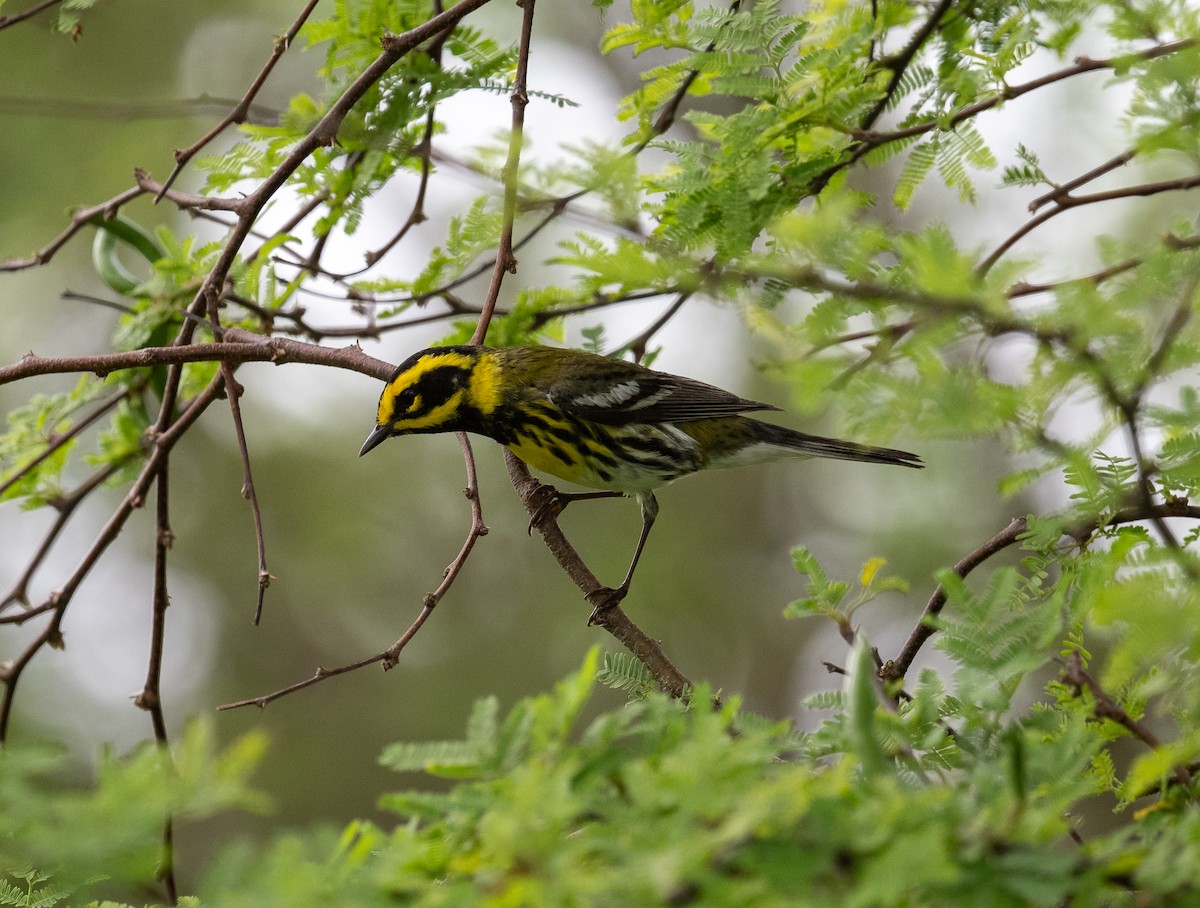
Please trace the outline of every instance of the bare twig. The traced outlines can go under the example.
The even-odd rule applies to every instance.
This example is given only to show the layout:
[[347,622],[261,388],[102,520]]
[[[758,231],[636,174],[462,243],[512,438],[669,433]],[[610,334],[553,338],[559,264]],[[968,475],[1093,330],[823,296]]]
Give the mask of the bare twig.
[[1127,198],[1144,197],[1162,193],[1200,188],[1200,175],[1172,180],[1160,181],[1083,195],[1060,194],[1053,199],[1054,206],[1029,220],[1008,237],[981,262],[977,269],[980,274],[986,273],[1012,246],[1039,226],[1056,216],[1071,209],[1097,203]]
[[[1084,668],[1081,656],[1076,650],[1068,656],[1064,663],[1063,682],[1074,687],[1077,695],[1085,689],[1090,693],[1094,701],[1093,712],[1098,719],[1108,719],[1122,726],[1136,738],[1151,749],[1157,749],[1162,745],[1153,732],[1142,723],[1136,720],[1110,696]],[[1177,782],[1182,785],[1191,785],[1192,775],[1184,764],[1175,764],[1173,771]]]
[[1058,201],[1080,187],[1128,163],[1137,153],[1136,149],[1130,149],[1115,156],[1104,163],[1036,198],[1029,205],[1030,213],[1036,213],[1039,208],[1046,204]]
[[[0,112],[28,116],[67,117],[74,119],[95,119],[109,121],[159,120],[189,118],[201,113],[222,112],[237,104],[236,100],[202,94],[196,97],[154,101],[94,100],[89,99],[0,95]],[[248,112],[246,122],[264,124],[279,115],[280,111],[255,104]]]
[[6,28],[28,19],[36,15],[45,10],[61,3],[64,0],[41,0],[21,12],[15,13],[0,17],[0,29]]
[[678,313],[689,298],[693,295],[693,291],[681,291],[663,314],[635,337],[621,347],[633,354],[635,360],[640,362],[645,356],[647,347],[651,339]]
[[263,336],[240,329],[225,329],[225,341],[149,348],[112,353],[70,357],[43,357],[28,353],[14,364],[0,368],[0,385],[39,375],[88,372],[102,376],[125,369],[197,362],[270,362],[279,364],[291,362],[340,367],[386,381],[394,367],[364,353],[356,343],[339,349],[288,338]]
[[216,707],[220,711],[229,710],[249,706],[263,708],[273,701],[335,676],[355,671],[383,660],[386,653],[379,653],[363,660],[330,669],[319,666],[311,677],[263,696],[226,703]]
[[[142,691],[134,698],[135,705],[149,713],[154,735],[166,772],[175,773],[175,767],[170,753],[161,688],[161,678],[165,641],[166,613],[170,603],[168,584],[167,557],[174,540],[169,517],[169,458],[164,457],[156,477],[156,527],[153,600],[152,605],[151,635],[146,678]],[[169,906],[177,904],[178,893],[174,870],[174,835],[173,818],[169,813],[164,817],[162,832],[162,857],[159,863],[158,874],[164,885]]]
[[[886,680],[896,680],[904,677],[920,649],[936,630],[929,621],[941,612],[947,600],[947,591],[940,583],[930,598],[917,625],[910,634],[897,659],[884,663],[880,675]],[[1025,517],[1013,518],[1007,527],[979,547],[962,558],[952,569],[961,579],[989,558],[1016,542],[1029,528]]]
[[[601,610],[596,614],[594,622],[617,638],[654,676],[660,688],[673,696],[682,696],[692,685],[688,678],[679,671],[664,654],[659,643],[643,633],[617,604]],[[537,528],[547,547],[568,576],[584,594],[584,599],[604,588],[563,534],[555,519],[551,516],[539,521]],[[539,495],[541,484],[533,478],[524,463],[506,450],[505,461],[513,485],[529,513],[534,514],[542,500]]]
[[834,174],[854,164],[877,147],[939,130],[948,129],[1002,104],[1055,83],[1086,73],[1111,69],[1132,59],[1149,60],[1186,50],[1195,44],[1195,39],[1189,38],[1156,45],[1139,52],[1118,58],[1099,59],[1083,56],[1076,58],[1074,64],[1020,84],[1005,87],[997,93],[967,105],[948,116],[935,117],[889,131],[849,130],[855,140],[848,148],[845,156],[813,179],[812,184],[818,190],[829,182]]
[[235,379],[232,366],[227,360],[221,362],[229,403],[243,468],[243,482],[241,494],[250,504],[255,533],[258,573],[256,603],[253,622],[256,626],[260,623],[266,590],[273,578],[267,569],[263,527],[261,511],[253,479],[248,446],[241,412],[240,399],[244,389]]
[[309,0],[287,32],[274,40],[272,53],[242,98],[226,116],[206,134],[189,147],[175,150],[176,165],[156,195],[155,202],[159,201],[194,156],[231,125],[245,122],[255,98],[283,54],[289,49],[294,38],[317,4],[318,0]]
[[483,520],[474,458],[466,434],[458,433],[467,469],[467,486],[465,493],[471,504],[471,528],[460,552],[445,570],[442,582],[437,589],[424,597],[421,609],[416,618],[400,638],[387,649],[368,658],[330,669],[318,667],[312,676],[268,694],[220,705],[217,710],[226,710],[250,706],[264,707],[275,700],[307,688],[329,678],[355,671],[379,662],[385,670],[394,667],[402,650],[420,629],[458,576],[476,541],[489,531]]
[[45,646],[63,647],[61,623],[75,592],[105,551],[119,535],[132,512],[142,506],[145,494],[172,447],[216,398],[223,384],[219,373],[202,393],[193,399],[168,429],[157,433],[149,456],[121,503],[103,527],[77,567],[62,586],[50,594],[45,604],[50,606],[50,619],[42,630],[15,659],[0,666],[0,680],[4,685],[3,697],[0,701],[0,743],[5,742],[18,682],[24,670],[36,654]]
[[0,272],[18,271],[42,266],[50,261],[57,252],[96,216],[111,218],[122,206],[144,194],[146,190],[136,186],[122,192],[110,199],[92,207],[78,210],[73,213],[69,226],[50,242],[27,259],[11,259],[0,263]]
[[507,155],[501,174],[505,190],[501,232],[490,285],[486,294],[471,344],[481,344],[485,340],[488,327],[498,300],[504,273],[515,273],[517,264],[513,251],[513,228],[515,219],[520,160],[524,128],[524,112],[528,102],[527,84],[528,62],[535,5],[535,0],[518,0],[518,4],[523,10],[522,24],[517,65],[511,97],[512,116]]

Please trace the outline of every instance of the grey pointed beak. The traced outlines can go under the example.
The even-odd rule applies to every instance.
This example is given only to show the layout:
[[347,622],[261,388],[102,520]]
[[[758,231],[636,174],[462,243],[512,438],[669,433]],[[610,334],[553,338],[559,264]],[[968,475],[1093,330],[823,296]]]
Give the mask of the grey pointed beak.
[[389,426],[376,426],[368,436],[360,449],[359,456],[363,456],[389,437]]

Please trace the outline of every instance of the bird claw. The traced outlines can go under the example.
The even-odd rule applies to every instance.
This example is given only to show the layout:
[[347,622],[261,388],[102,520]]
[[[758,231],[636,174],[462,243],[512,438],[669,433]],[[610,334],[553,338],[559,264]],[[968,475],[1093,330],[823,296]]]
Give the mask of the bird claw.
[[532,513],[526,532],[531,536],[534,529],[539,528],[548,520],[557,518],[570,502],[571,498],[563,493],[559,492],[555,487],[547,484],[543,484],[533,493],[538,502]]
[[602,587],[584,595],[588,602],[594,606],[587,622],[588,627],[597,624],[602,613],[617,606],[628,594],[628,585],[622,585],[621,587],[615,588]]

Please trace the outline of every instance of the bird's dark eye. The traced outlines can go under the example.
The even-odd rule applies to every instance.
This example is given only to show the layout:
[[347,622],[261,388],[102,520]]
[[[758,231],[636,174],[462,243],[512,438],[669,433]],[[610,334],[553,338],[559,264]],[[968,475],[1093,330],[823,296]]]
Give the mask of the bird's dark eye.
[[407,413],[411,411],[416,403],[417,397],[415,392],[412,388],[407,388],[399,393],[395,399],[396,408],[398,412]]

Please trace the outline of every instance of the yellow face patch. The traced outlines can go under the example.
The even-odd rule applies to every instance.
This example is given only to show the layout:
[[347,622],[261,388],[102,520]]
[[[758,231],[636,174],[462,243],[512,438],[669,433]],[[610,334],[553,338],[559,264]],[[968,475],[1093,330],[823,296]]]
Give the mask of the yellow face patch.
[[[411,395],[411,399],[405,398],[405,392],[415,387],[422,377],[431,372],[448,366],[471,371],[474,361],[473,357],[454,351],[445,351],[424,356],[386,385],[379,401],[376,420],[378,425],[391,425],[397,430],[409,430],[428,427],[435,424],[434,414],[439,414],[443,420],[450,411],[447,406],[457,407],[463,401],[461,392],[453,396],[450,400],[427,413],[421,413],[423,402],[420,395]],[[421,414],[412,420],[405,420],[407,414]]]
[[499,367],[496,356],[489,354],[480,357],[472,371],[468,391],[469,401],[481,414],[491,414],[499,404],[501,400]]

